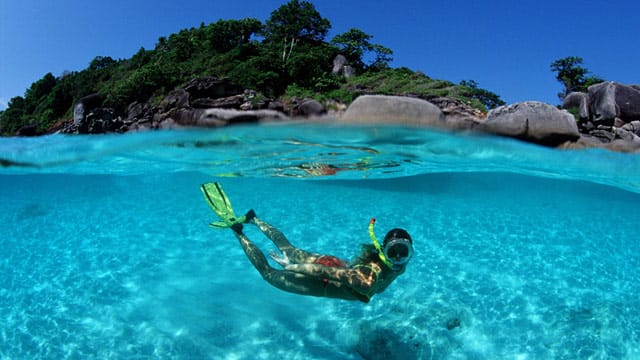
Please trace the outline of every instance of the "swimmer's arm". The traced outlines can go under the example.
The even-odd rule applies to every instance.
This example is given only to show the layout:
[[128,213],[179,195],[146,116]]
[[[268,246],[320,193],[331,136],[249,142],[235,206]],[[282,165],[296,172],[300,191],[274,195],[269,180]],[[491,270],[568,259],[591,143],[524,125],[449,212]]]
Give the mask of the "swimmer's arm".
[[311,276],[316,277],[319,279],[326,279],[338,282],[348,286],[363,293],[368,292],[375,284],[377,277],[373,270],[368,267],[344,268],[329,267],[317,264],[290,264],[285,267],[286,270]]

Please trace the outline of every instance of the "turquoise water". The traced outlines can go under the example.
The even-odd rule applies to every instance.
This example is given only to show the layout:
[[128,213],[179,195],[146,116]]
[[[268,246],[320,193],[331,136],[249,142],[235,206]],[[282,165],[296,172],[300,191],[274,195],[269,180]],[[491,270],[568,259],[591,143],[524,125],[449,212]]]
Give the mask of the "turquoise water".
[[[506,139],[392,128],[287,125],[262,127],[235,127],[213,130],[157,132],[111,136],[86,136],[0,139],[0,354],[3,359],[41,358],[302,359],[563,359],[640,358],[640,246],[638,230],[640,195],[640,156],[600,151],[556,151]],[[356,255],[359,244],[369,242],[366,227],[371,216],[378,218],[378,233],[397,226],[406,228],[414,238],[416,253],[405,274],[368,304],[293,295],[268,286],[251,266],[231,232],[207,227],[214,216],[200,196],[200,183],[220,180],[238,212],[254,207],[258,215],[280,228],[297,246],[346,258]],[[246,232],[265,251],[276,248],[250,226]]]

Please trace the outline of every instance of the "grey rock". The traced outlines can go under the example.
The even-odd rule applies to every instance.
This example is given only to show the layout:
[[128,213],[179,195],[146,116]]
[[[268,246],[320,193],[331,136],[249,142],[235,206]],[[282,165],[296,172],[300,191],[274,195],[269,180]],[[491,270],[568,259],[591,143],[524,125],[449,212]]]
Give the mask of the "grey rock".
[[620,139],[629,141],[633,141],[634,139],[635,134],[625,129],[621,128],[614,128],[614,133],[616,137]]
[[633,133],[637,135],[640,135],[640,120],[635,120],[622,126],[622,128]]
[[563,109],[567,109],[578,108],[578,116],[582,119],[587,119],[590,117],[589,108],[589,96],[587,93],[579,92],[571,92],[564,98],[562,106]]
[[342,74],[345,78],[349,78],[353,76],[355,76],[355,70],[352,66],[346,65],[342,68]]
[[354,100],[348,108],[342,117],[342,121],[346,123],[361,124],[388,124],[418,126],[441,128],[446,128],[446,121],[445,116],[441,110],[433,104],[425,100],[407,97],[378,95],[363,95]]
[[617,116],[625,122],[629,122],[635,120],[640,120],[640,90],[633,86],[624,85],[614,82],[603,82],[589,87],[590,108],[591,116],[595,122],[609,125],[613,125],[614,120]]
[[78,125],[85,120],[85,115],[89,113],[94,109],[101,106],[104,98],[101,94],[95,93],[86,96],[78,100],[78,101],[74,107],[73,118],[73,122],[76,127]]
[[162,123],[169,119],[175,122],[175,126],[191,126],[214,127],[219,127],[234,124],[252,122],[256,122],[266,120],[283,120],[288,118],[280,112],[269,110],[259,110],[245,111],[230,109],[221,109],[217,108],[205,109],[198,109],[180,108],[172,111],[158,121]]
[[335,74],[339,74],[342,72],[342,68],[348,64],[348,61],[345,56],[344,56],[340,54],[334,58],[333,63],[332,73]]
[[215,99],[207,98],[198,98],[191,102],[191,105],[195,108],[217,108],[238,109],[245,102],[244,95],[240,94],[227,97],[219,98]]
[[282,102],[278,101],[270,101],[267,108],[270,110],[282,112],[284,112],[284,105]]
[[485,114],[481,111],[465,103],[461,100],[449,97],[437,97],[428,99],[429,102],[437,106],[442,111],[445,116],[446,122],[446,128],[454,130],[470,130],[474,128],[483,121]]
[[576,122],[573,115],[564,110],[560,110],[553,106],[541,102],[529,101],[496,108],[490,111],[487,115],[486,121],[479,126],[480,129],[495,134],[513,137],[543,145],[556,146],[564,142],[577,140],[580,136]]
[[152,110],[151,105],[147,102],[133,102],[128,106],[127,111],[127,117],[125,123],[141,122],[146,120],[148,121],[152,116]]
[[164,112],[176,108],[185,108],[190,106],[189,103],[190,97],[189,93],[182,89],[177,89],[170,92],[161,102],[159,106],[160,112]]
[[120,119],[116,117],[113,109],[109,108],[96,108],[86,115],[85,119],[77,125],[77,132],[81,134],[99,134],[109,132],[118,131],[122,123]]
[[192,80],[184,86],[184,90],[189,93],[191,99],[205,98],[216,99],[241,94],[244,92],[244,87],[234,83],[227,79],[220,79],[213,77],[200,77]]
[[607,130],[601,129],[597,129],[590,132],[590,135],[594,137],[601,142],[605,143],[609,143],[615,139],[615,135],[614,132]]
[[342,75],[347,78],[355,75],[355,70],[349,65],[348,61],[345,56],[339,54],[334,58],[333,63],[332,73],[338,75]]
[[311,99],[307,99],[300,103],[297,110],[298,115],[305,117],[314,116],[319,116],[324,114],[327,112],[325,108],[322,104],[315,100]]

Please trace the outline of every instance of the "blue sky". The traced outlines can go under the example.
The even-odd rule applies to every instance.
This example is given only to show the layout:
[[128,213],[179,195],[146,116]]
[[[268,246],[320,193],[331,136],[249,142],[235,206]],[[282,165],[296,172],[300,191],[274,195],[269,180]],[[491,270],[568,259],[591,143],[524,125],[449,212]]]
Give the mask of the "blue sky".
[[[394,50],[394,67],[405,66],[434,78],[453,81],[476,80],[481,87],[499,94],[507,104],[532,99],[554,104],[559,102],[556,95],[562,88],[550,70],[550,62],[568,56],[582,56],[585,67],[599,77],[628,84],[640,82],[640,1],[634,0],[564,0],[505,0],[483,1],[461,0],[435,1],[426,0],[364,1],[312,0],[320,14],[331,21],[332,29],[327,39],[354,27],[374,36],[373,41]],[[285,1],[247,0],[184,0],[180,1],[148,0],[115,0],[103,1],[69,0],[46,1],[38,0],[0,0],[0,111],[13,96],[22,96],[28,87],[48,72],[58,76],[64,72],[82,70],[97,55],[128,59],[141,47],[152,49],[159,37],[222,19],[258,18],[263,21]]]

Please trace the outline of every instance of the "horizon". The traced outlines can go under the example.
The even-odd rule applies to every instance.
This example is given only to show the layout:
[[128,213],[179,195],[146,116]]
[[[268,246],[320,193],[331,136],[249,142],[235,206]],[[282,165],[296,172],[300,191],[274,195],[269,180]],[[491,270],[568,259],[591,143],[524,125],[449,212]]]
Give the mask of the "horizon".
[[[640,4],[627,0],[615,3],[593,4],[571,0],[560,4],[549,1],[524,1],[515,4],[502,0],[484,6],[468,0],[451,1],[446,4],[431,4],[415,0],[402,0],[391,3],[359,0],[341,4],[324,1],[311,1],[319,13],[333,25],[325,41],[352,28],[357,28],[373,36],[372,42],[388,47],[393,51],[392,68],[403,67],[422,72],[429,77],[458,83],[463,80],[474,80],[482,88],[497,94],[508,104],[534,99],[554,105],[561,103],[556,94],[563,89],[550,68],[552,61],[569,56],[580,56],[591,75],[625,84],[640,84],[637,60],[640,56],[640,46],[633,46],[636,23],[640,23]],[[216,2],[193,0],[180,3],[140,1],[134,3],[118,0],[107,3],[88,3],[78,0],[65,0],[52,4],[28,0],[17,3],[1,2],[0,7],[0,46],[5,50],[0,57],[0,111],[4,109],[11,98],[24,95],[29,86],[49,72],[58,77],[67,71],[83,71],[96,56],[107,56],[117,59],[128,59],[141,48],[152,50],[160,37],[219,20],[256,18],[264,23],[273,11],[289,1],[237,1],[216,6]]]

